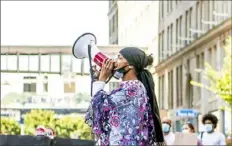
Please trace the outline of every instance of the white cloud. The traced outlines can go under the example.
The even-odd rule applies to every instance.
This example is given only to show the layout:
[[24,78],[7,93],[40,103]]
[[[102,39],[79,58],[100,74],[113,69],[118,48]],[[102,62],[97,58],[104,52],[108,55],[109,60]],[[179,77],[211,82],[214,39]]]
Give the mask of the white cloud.
[[98,40],[98,45],[108,45],[108,21],[107,17],[108,7],[108,1],[1,1],[1,45],[72,45],[78,36],[85,32],[91,32],[95,34]]

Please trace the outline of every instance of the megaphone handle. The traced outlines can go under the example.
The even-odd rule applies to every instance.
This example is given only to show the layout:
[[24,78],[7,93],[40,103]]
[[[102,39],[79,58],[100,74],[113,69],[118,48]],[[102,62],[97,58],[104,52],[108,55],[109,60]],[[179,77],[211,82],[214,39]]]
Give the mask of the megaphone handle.
[[92,92],[93,89],[93,85],[94,77],[92,66],[92,62],[91,49],[91,45],[88,45],[88,52],[89,58],[88,56],[89,60],[90,69],[91,81],[91,98],[93,96],[92,94],[93,90]]

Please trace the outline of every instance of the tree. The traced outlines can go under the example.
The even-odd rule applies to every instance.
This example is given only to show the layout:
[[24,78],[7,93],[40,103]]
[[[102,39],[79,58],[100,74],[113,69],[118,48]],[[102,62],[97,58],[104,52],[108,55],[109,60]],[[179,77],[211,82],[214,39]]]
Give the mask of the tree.
[[24,118],[25,130],[25,134],[32,135],[34,135],[35,131],[37,127],[37,126],[42,125],[46,127],[55,128],[55,126],[54,126],[56,121],[55,116],[55,115],[54,111],[38,110],[32,110],[31,112],[26,114]]
[[79,103],[84,102],[89,102],[91,98],[91,96],[87,93],[79,93],[75,95],[74,96],[75,102],[79,104]]
[[195,86],[201,87],[206,89],[218,95],[231,107],[232,105],[232,72],[231,68],[232,64],[231,44],[232,40],[231,37],[228,37],[226,41],[226,45],[224,47],[225,52],[226,56],[225,56],[222,69],[219,71],[215,70],[210,64],[206,62],[205,65],[205,73],[204,78],[205,78],[209,81],[210,85],[209,86],[195,81],[191,81],[190,83]]
[[18,135],[22,134],[21,133],[21,128],[19,123],[13,119],[9,118],[1,118],[1,122],[0,131],[1,129],[0,133],[3,134]]
[[85,124],[84,119],[78,116],[72,116],[68,115],[70,116],[65,116],[57,120],[56,124],[55,129],[56,132],[58,137],[62,137],[67,138],[73,137],[73,135],[79,136],[78,137],[78,139],[91,139],[91,130],[89,126]]
[[29,98],[34,94],[28,93],[24,93],[20,94],[13,92],[8,93],[4,98],[3,97],[2,103],[5,105],[13,103],[18,103],[23,104],[27,102],[28,102]]
[[91,131],[90,127],[86,124],[85,123],[83,118],[77,115],[66,115],[60,118],[59,119],[55,118],[55,114],[54,111],[38,110],[32,110],[31,112],[26,114],[24,118],[25,129],[25,133],[29,135],[34,135],[36,129],[38,125],[41,125],[47,128],[51,128],[55,130],[57,137],[70,138],[74,135],[78,135],[78,138],[81,139],[91,139]]

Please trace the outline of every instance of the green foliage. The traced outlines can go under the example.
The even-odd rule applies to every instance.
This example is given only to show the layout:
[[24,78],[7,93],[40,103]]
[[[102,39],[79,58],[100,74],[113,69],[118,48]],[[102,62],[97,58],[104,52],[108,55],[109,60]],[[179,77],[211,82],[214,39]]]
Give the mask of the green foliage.
[[13,119],[9,118],[1,118],[1,122],[0,131],[1,129],[0,133],[5,134],[16,135],[20,135],[21,131],[21,128],[19,123]]
[[29,93],[27,93],[19,94],[14,92],[10,92],[12,93],[8,93],[4,98],[3,97],[2,104],[6,104],[4,105],[14,103],[19,103],[23,104],[28,101],[29,97],[33,94]]
[[74,98],[76,103],[85,102],[89,102],[90,100],[90,95],[87,93],[79,93],[75,95],[74,94]]
[[231,45],[232,40],[229,36],[226,43],[226,47],[225,45],[224,48],[226,56],[225,56],[222,69],[219,71],[215,70],[210,64],[206,62],[205,65],[205,74],[204,78],[205,78],[209,81],[210,85],[208,86],[201,83],[194,81],[189,82],[193,85],[204,88],[218,95],[230,106],[232,106],[232,70],[231,65],[232,67],[232,60]]
[[56,122],[55,117],[55,113],[53,111],[37,110],[32,110],[31,112],[26,114],[24,118],[25,130],[25,134],[32,135],[34,135],[35,131],[37,127],[37,126],[42,125],[46,127],[54,128],[55,122]]
[[61,117],[63,118],[57,119],[55,118],[55,114],[53,111],[37,110],[32,110],[30,113],[26,114],[24,119],[25,129],[25,133],[31,135],[35,134],[35,130],[39,124],[43,126],[52,128],[55,130],[57,137],[71,138],[74,135],[78,135],[78,138],[81,139],[91,139],[91,131],[90,127],[86,124],[85,123],[83,118],[79,116],[75,115],[68,115]]
[[73,135],[77,135],[79,139],[91,139],[91,130],[89,126],[85,124],[83,118],[75,116],[66,116],[64,117],[63,117],[58,120],[57,120],[55,128],[58,136],[60,137],[69,138],[67,137],[72,137]]

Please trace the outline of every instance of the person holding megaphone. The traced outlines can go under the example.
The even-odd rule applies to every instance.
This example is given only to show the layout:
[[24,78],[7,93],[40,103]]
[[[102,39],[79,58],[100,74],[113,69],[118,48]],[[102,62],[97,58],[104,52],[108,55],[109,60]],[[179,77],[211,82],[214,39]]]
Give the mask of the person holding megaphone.
[[[153,63],[153,58],[151,55],[147,56],[141,49],[134,47],[129,47],[125,48],[120,51],[117,59],[113,60],[109,57],[101,52],[96,45],[97,40],[94,34],[90,33],[85,33],[80,36],[77,39],[74,43],[72,50],[74,56],[78,59],[88,58],[89,59],[91,79],[91,94],[92,98],[84,120],[92,129],[92,131],[97,139],[97,143],[102,146],[117,145],[144,145],[142,146],[149,145],[150,146],[154,144],[159,145],[165,145],[164,140],[160,118],[159,110],[154,91],[154,81],[151,73],[145,68]],[[112,77],[122,80],[119,87],[108,93],[104,89],[104,87]],[[95,72],[96,68],[92,67],[92,61],[101,68],[99,74]]]
[[[97,136],[99,145],[152,145],[156,142],[156,145],[163,144],[164,141],[160,119],[159,111],[154,91],[154,81],[151,73],[145,68],[153,63],[153,59],[151,55],[147,56],[145,52],[135,47],[128,47],[123,49],[119,53],[118,58],[114,60],[107,58],[104,60],[102,65],[98,80],[93,83],[93,97],[91,101],[90,106],[85,117],[86,123],[92,127],[93,133]],[[120,87],[108,93],[104,89],[107,79],[111,77],[114,71],[117,71],[123,74],[121,84],[120,82]]]

